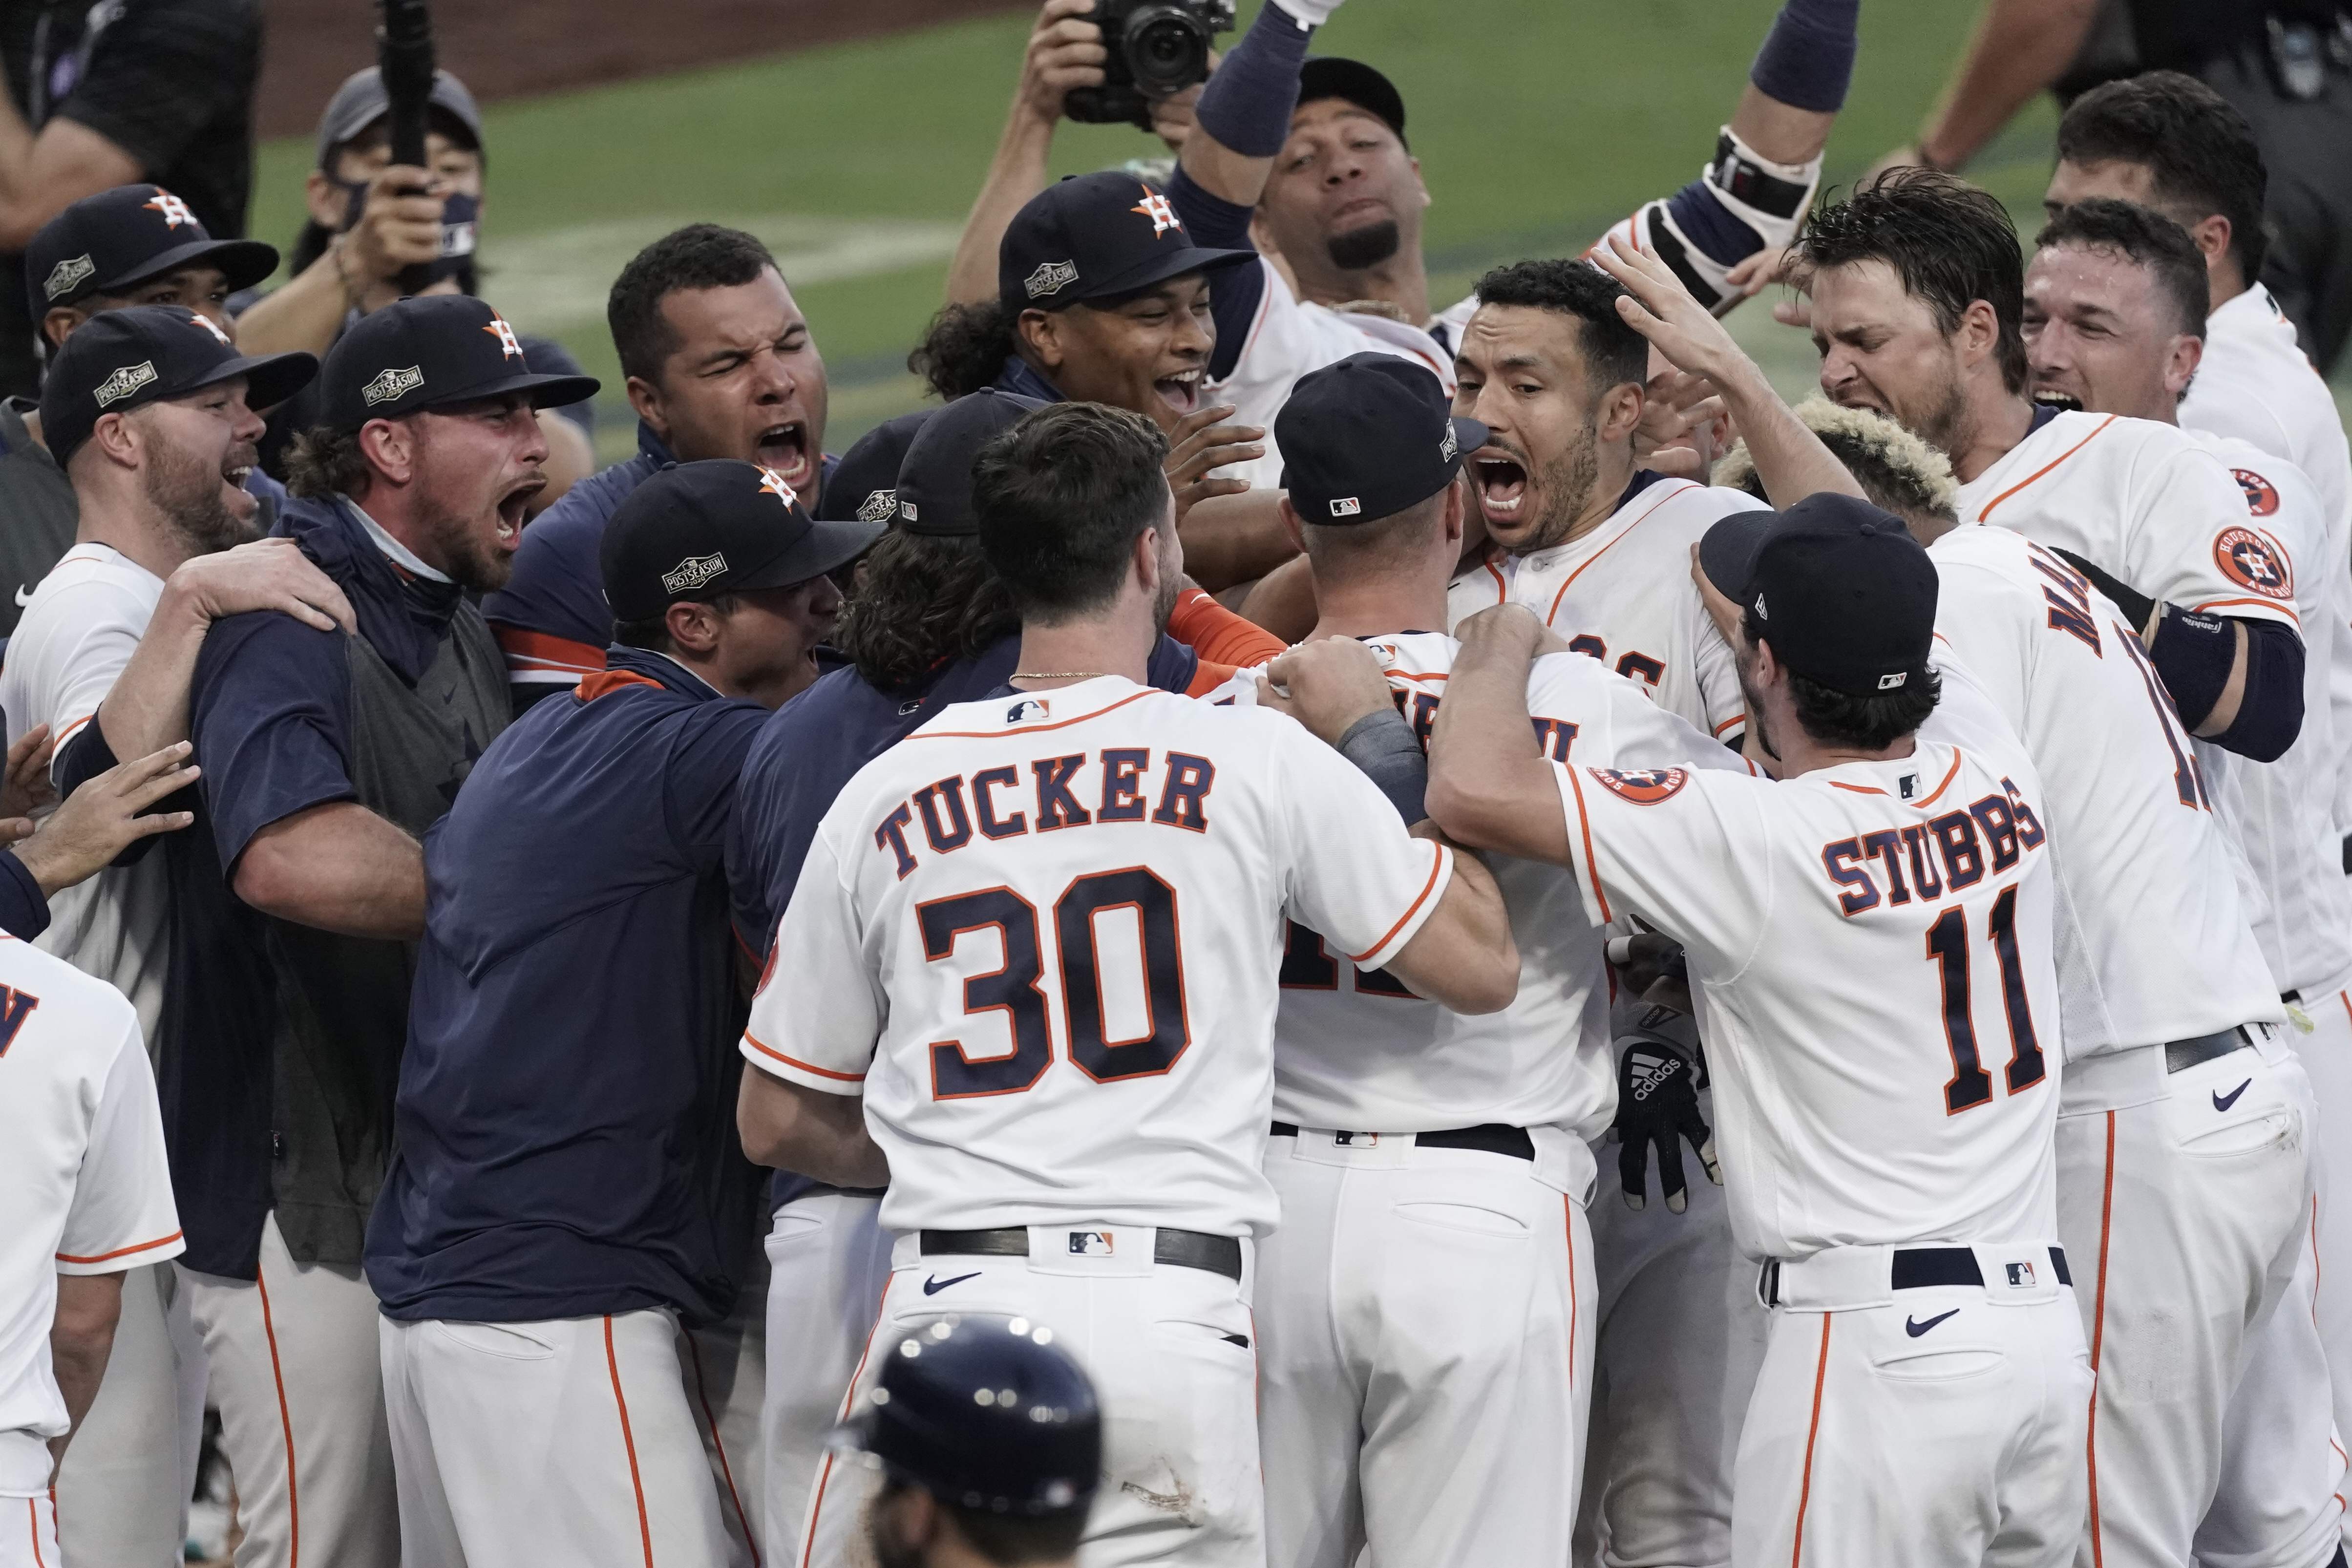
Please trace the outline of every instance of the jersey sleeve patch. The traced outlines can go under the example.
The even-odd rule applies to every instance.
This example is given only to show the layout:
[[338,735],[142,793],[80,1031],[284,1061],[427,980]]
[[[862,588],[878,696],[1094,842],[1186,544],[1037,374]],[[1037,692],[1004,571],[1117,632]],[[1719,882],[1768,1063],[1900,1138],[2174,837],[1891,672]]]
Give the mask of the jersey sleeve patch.
[[2256,517],[2266,517],[2274,514],[2280,504],[2280,497],[2275,488],[2260,473],[2245,468],[2234,468],[2231,471],[2245,495],[2250,514]]
[[2252,528],[2232,527],[2222,530],[2214,542],[2214,555],[2217,565],[2231,582],[2271,599],[2292,602],[2294,592],[2291,568],[2277,547]]
[[1679,792],[1688,781],[1689,773],[1683,767],[1645,770],[1619,770],[1594,768],[1587,770],[1595,780],[1616,795],[1634,805],[1648,805],[1661,803]]

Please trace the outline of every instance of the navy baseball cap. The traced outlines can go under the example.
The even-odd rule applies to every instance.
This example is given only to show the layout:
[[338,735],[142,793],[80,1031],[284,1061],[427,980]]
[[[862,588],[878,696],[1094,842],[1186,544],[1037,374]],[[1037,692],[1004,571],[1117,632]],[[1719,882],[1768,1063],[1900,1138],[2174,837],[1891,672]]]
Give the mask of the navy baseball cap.
[[601,384],[592,376],[532,374],[511,328],[487,302],[467,295],[437,295],[404,299],[354,322],[330,349],[320,374],[321,425],[335,432],[354,433],[370,420],[401,416],[449,405],[520,392],[528,394],[533,408],[567,405],[593,397]]
[[888,420],[869,431],[851,446],[824,481],[814,514],[819,521],[859,521],[887,523],[897,515],[897,478],[908,447],[932,410],[920,410]]
[[1186,272],[1218,268],[1257,259],[1255,251],[1202,247],[1193,243],[1160,185],[1118,170],[1066,178],[1031,199],[1013,218],[1000,244],[999,300],[1012,317],[1031,307],[1053,311],[1077,302],[1130,294]]
[[1099,1481],[1102,1455],[1101,1414],[1091,1379],[1047,1328],[1018,1317],[966,1314],[903,1331],[884,1349],[878,1381],[830,1440],[835,1447],[864,1452],[892,1478],[959,1508],[992,1514],[1034,1518],[1082,1512],[1090,1506]]
[[263,356],[240,356],[227,336],[207,318],[183,306],[140,306],[102,313],[76,330],[55,355],[42,390],[40,407],[43,439],[61,468],[88,439],[100,417],[162,400],[182,397],[241,375],[247,380],[247,404],[257,411],[277,405],[310,382],[318,372],[318,361],[307,353],[292,352]]
[[1045,405],[1036,400],[986,387],[931,412],[911,439],[897,477],[897,528],[907,533],[940,537],[976,537],[980,528],[972,498],[972,469],[979,452],[992,438]]
[[1700,542],[1700,566],[1712,584],[1752,617],[1760,637],[1789,669],[1850,696],[1867,697],[1901,688],[1927,669],[1938,597],[1938,577],[1935,565],[1901,521],[1861,500],[1832,491],[1805,497],[1783,511],[1748,510],[1732,513],[1712,526]]
[[1316,524],[1364,523],[1390,517],[1437,493],[1454,479],[1467,455],[1486,444],[1489,431],[1480,421],[1452,416],[1450,399],[1435,374],[1424,366],[1389,353],[1360,352],[1300,377],[1275,420],[1274,436],[1284,460],[1281,482],[1301,521]]
[[718,459],[668,466],[639,484],[616,508],[601,539],[600,563],[604,596],[617,620],[650,620],[674,603],[706,601],[731,593],[787,586],[812,579],[853,560],[886,531],[884,523],[814,521],[790,485],[771,469],[741,460]]
[[76,303],[91,295],[115,293],[186,266],[205,265],[221,269],[231,290],[253,287],[276,271],[279,258],[276,248],[257,241],[214,238],[184,201],[158,185],[139,183],[99,192],[68,205],[36,232],[24,255],[32,320],[37,324],[50,308]]
[[1401,142],[1404,142],[1405,109],[1400,92],[1384,74],[1364,62],[1339,57],[1312,57],[1301,63],[1297,107],[1318,100],[1339,99],[1360,108],[1387,124],[1397,135]]
[[[367,67],[346,78],[331,100],[318,126],[315,165],[324,171],[335,148],[361,134],[390,110],[389,97],[377,67]],[[482,148],[481,117],[476,101],[465,85],[446,70],[436,70],[427,103],[446,111],[469,132],[475,151]]]

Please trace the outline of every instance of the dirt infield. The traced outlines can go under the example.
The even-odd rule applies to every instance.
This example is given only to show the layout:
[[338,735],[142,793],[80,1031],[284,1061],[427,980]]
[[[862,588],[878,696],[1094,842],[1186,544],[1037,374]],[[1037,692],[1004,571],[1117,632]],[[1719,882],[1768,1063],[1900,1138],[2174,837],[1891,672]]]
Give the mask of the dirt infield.
[[[1029,0],[433,0],[439,59],[485,101],[644,77],[916,27],[970,16],[1026,8]],[[373,7],[364,0],[264,0],[267,51],[257,101],[258,135],[309,134],[331,91],[344,76],[373,60]]]

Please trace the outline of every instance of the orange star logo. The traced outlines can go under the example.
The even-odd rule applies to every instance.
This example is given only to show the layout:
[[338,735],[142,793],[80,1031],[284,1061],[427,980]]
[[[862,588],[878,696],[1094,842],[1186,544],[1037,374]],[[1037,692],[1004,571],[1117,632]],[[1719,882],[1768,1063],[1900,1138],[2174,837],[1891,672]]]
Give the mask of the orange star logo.
[[760,488],[763,492],[776,495],[788,508],[799,504],[796,491],[777,471],[761,466],[762,478]]
[[201,313],[191,313],[190,324],[209,332],[224,347],[233,347],[233,342],[218,324]]
[[144,208],[157,211],[163,217],[168,227],[175,227],[183,224],[194,226],[197,223],[196,217],[181,198],[159,188],[155,196],[142,205]]
[[1144,184],[1142,202],[1129,209],[1148,217],[1154,223],[1154,238],[1172,228],[1181,233],[1184,232],[1180,220],[1165,195]]
[[522,350],[509,324],[494,313],[492,321],[480,329],[499,339],[503,356],[518,358],[523,357]]

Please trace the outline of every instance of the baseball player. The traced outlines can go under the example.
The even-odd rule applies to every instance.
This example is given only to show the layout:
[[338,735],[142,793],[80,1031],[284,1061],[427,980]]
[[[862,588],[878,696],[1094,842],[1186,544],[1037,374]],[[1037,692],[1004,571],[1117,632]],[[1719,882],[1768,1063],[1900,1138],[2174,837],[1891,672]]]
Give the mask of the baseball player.
[[1101,1414],[1091,1382],[1050,1327],[1021,1318],[949,1316],[881,1350],[877,1378],[861,1408],[835,1437],[884,1477],[869,1517],[866,1540],[878,1568],[950,1568],[978,1561],[1071,1568],[1099,1479],[1103,1444]]
[[[1683,942],[1715,1086],[1721,1158],[1740,1251],[1762,1264],[1758,1294],[1773,1310],[1769,1344],[1739,1441],[1732,1560],[1744,1563],[2063,1563],[2082,1531],[2083,1478],[2077,1465],[2092,1382],[2056,1225],[2052,1128],[2057,1108],[2052,855],[2031,759],[1957,668],[1930,668],[1937,572],[1898,521],[1847,495],[1812,494],[1781,513],[1727,519],[1702,544],[1701,562],[1743,609],[1741,674],[1753,694],[1751,742],[1780,769],[1782,783],[1685,769],[1622,771],[1551,763],[1528,744],[1524,681],[1540,623],[1513,607],[1467,626],[1431,752],[1433,813],[1468,841],[1571,868],[1595,923],[1634,913]],[[1860,845],[1883,834],[1898,848],[1874,862]]]
[[[890,1179],[882,1220],[897,1239],[875,1340],[883,1349],[946,1312],[992,1310],[1052,1324],[1097,1382],[1108,1417],[1103,1489],[1087,1531],[1089,1562],[1264,1562],[1246,1260],[1277,1207],[1260,1169],[1271,1089],[1274,1021],[1286,911],[1349,956],[1459,1010],[1493,1011],[1510,1002],[1519,963],[1492,879],[1440,845],[1407,837],[1378,789],[1344,759],[1286,720],[1155,694],[1137,680],[1176,590],[1181,558],[1156,431],[1123,411],[1074,405],[1039,411],[983,452],[974,480],[983,545],[1024,618],[1020,663],[1000,696],[951,707],[860,772],[825,816],[776,939],[781,954],[752,1009],[741,1122],[753,1158],[854,1185]],[[855,1500],[837,1468],[819,1480],[802,1561],[832,1563]]]
[[[1260,1249],[1255,1315],[1262,1337],[1260,1415],[1270,1562],[1347,1568],[1368,1543],[1378,1562],[1568,1562],[1577,1516],[1594,1329],[1595,1266],[1585,1207],[1595,1171],[1588,1142],[1607,1126],[1614,1097],[1600,932],[1584,920],[1571,879],[1551,866],[1501,860],[1494,868],[1522,943],[1521,988],[1505,1013],[1467,1018],[1411,995],[1390,975],[1342,964],[1323,935],[1294,923],[1286,951],[1276,1040],[1275,1120],[1264,1166],[1284,1219]],[[1435,375],[1396,356],[1363,353],[1304,376],[1279,417],[1287,521],[1312,563],[1321,614],[1316,638],[1361,638],[1386,678],[1352,688],[1336,710],[1315,678],[1335,643],[1313,640],[1273,665],[1289,697],[1265,693],[1336,743],[1377,716],[1397,725],[1400,751],[1414,760],[1440,706],[1454,646],[1444,634],[1406,629],[1441,624],[1446,582],[1461,552],[1465,499],[1454,478],[1485,428],[1454,417]],[[1534,666],[1528,704],[1547,755],[1629,766],[1740,766],[1730,752],[1592,660],[1563,652]],[[1229,689],[1244,705],[1260,700],[1256,677],[1245,673]]]

